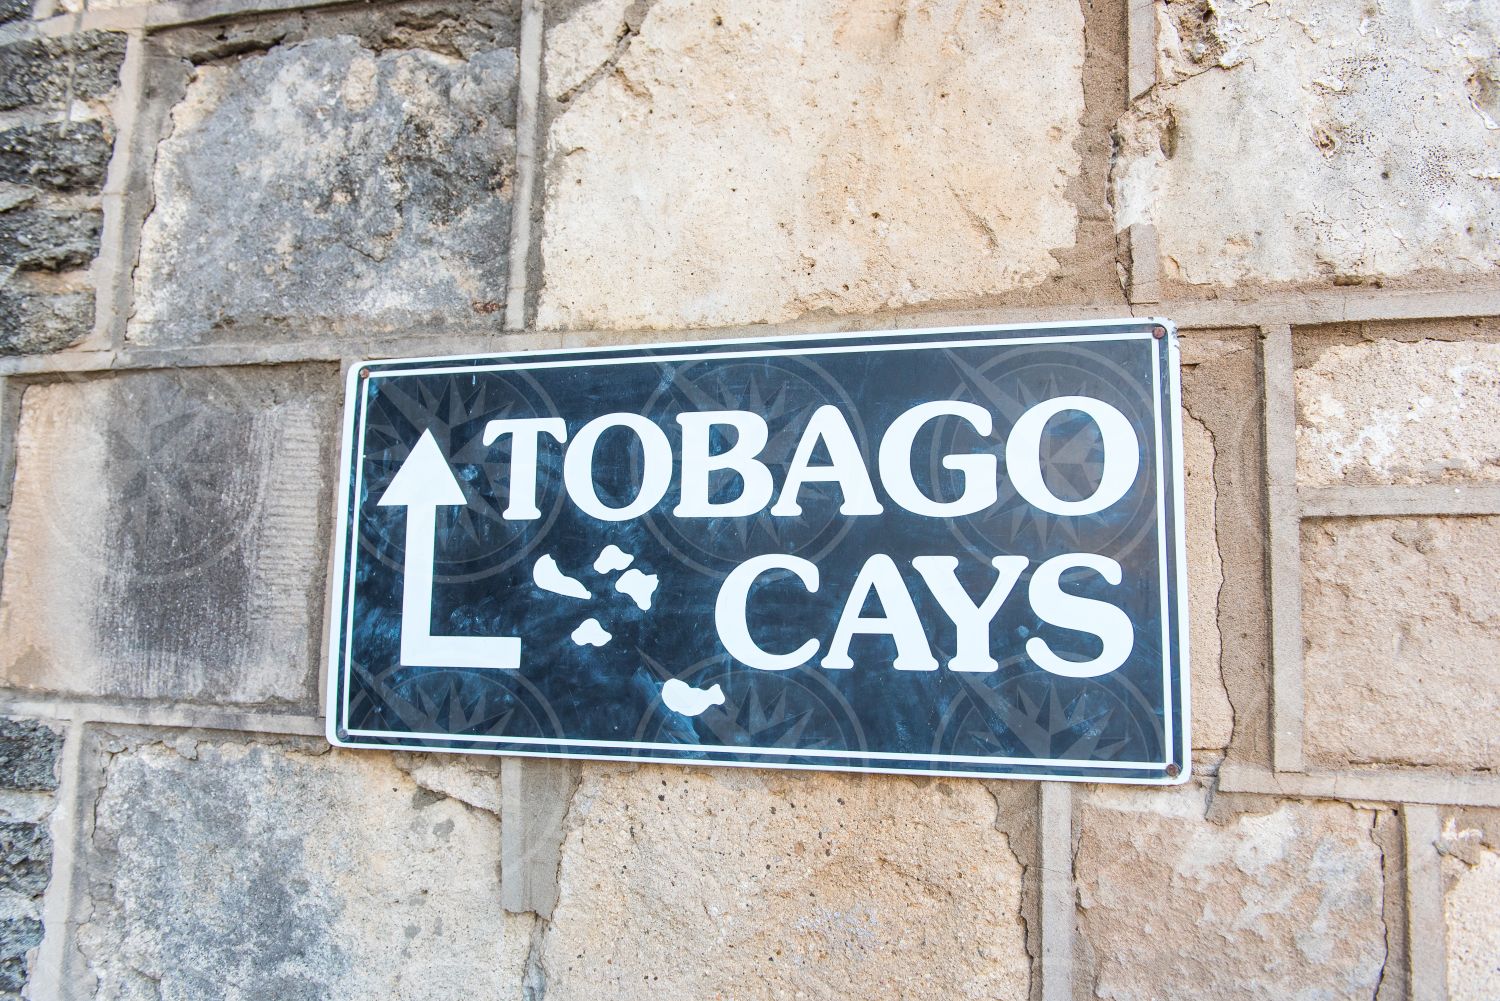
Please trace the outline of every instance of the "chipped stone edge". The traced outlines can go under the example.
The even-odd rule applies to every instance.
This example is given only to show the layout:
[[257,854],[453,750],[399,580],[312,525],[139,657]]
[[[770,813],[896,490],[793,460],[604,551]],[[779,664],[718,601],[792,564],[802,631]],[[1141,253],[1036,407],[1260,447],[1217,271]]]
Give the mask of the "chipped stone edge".
[[102,348],[117,348],[123,343],[132,290],[131,283],[140,230],[130,210],[138,197],[135,166],[141,144],[138,127],[146,91],[145,74],[146,42],[141,32],[130,32],[127,39],[113,111],[115,139],[101,196],[102,228],[99,250],[93,263],[96,309],[94,329],[84,345]]
[[514,914],[532,913],[542,922],[549,921],[559,898],[559,880],[563,843],[566,835],[568,814],[581,780],[581,767],[577,761],[520,758],[507,755],[500,760],[501,813],[500,898],[502,909]]
[[1069,783],[1039,782],[1038,801],[1038,838],[1041,875],[1040,909],[1041,913],[1041,1001],[1073,1001],[1074,943],[1076,932],[1076,900],[1072,838],[1072,787]]
[[61,759],[59,780],[50,825],[54,836],[51,876],[42,901],[43,938],[28,976],[23,996],[36,999],[66,998],[68,993],[64,986],[67,952],[71,945],[70,925],[77,896],[75,892],[77,861],[84,851],[84,826],[80,822],[83,795],[85,724],[74,720],[66,731]]
[[1301,512],[1296,484],[1296,429],[1292,332],[1288,324],[1261,327],[1261,371],[1263,382],[1263,405],[1271,645],[1272,756],[1277,771],[1303,772],[1304,703],[1300,533]]
[[1401,804],[1409,803],[1484,808],[1500,808],[1500,778],[1494,777],[1385,769],[1379,770],[1343,770],[1292,772],[1275,772],[1261,765],[1226,760],[1219,770],[1219,788],[1221,792],[1257,794],[1278,797]]
[[1412,1001],[1446,1001],[1446,931],[1440,854],[1436,845],[1441,833],[1441,823],[1438,810],[1434,805],[1402,804],[1408,957],[1408,998]]

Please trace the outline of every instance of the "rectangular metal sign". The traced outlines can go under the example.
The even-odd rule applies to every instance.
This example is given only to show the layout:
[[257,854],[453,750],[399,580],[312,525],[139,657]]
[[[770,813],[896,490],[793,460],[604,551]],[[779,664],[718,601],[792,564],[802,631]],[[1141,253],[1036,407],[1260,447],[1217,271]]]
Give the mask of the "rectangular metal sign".
[[1178,348],[1174,329],[1163,319],[931,330],[372,362],[351,370],[347,390],[328,687],[328,739],[345,746],[830,769],[1152,783],[1184,781],[1190,762]]

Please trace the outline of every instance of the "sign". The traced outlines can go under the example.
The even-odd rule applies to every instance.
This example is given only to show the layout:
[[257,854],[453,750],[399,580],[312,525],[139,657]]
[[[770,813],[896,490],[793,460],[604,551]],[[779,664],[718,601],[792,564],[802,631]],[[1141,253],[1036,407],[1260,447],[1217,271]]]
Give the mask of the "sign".
[[1162,783],[1185,780],[1190,762],[1178,350],[1174,330],[1162,319],[915,331],[375,362],[351,370],[346,404],[328,694],[329,740],[349,746],[828,769]]

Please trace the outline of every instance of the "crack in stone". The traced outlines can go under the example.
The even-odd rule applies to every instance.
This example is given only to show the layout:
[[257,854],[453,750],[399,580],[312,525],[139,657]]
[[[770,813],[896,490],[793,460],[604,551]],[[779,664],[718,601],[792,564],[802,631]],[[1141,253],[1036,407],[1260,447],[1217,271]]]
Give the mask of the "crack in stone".
[[[634,39],[640,32],[646,17],[657,0],[635,0],[626,11],[624,19],[617,31],[614,47],[609,57],[582,80],[558,96],[556,100],[560,104],[568,104],[577,96],[590,90],[602,79],[614,72],[628,51]],[[627,89],[637,96],[643,97],[650,96],[639,87],[626,81]]]

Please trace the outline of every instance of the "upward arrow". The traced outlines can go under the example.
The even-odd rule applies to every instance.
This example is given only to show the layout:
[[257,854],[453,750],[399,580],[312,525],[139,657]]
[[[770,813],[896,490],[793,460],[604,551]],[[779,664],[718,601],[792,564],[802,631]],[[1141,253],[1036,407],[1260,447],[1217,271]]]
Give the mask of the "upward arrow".
[[464,506],[466,502],[463,491],[430,431],[425,431],[378,501],[378,506],[406,507],[407,511],[400,660],[405,666],[519,669],[521,641],[515,637],[470,637],[432,636],[431,628],[437,506]]

